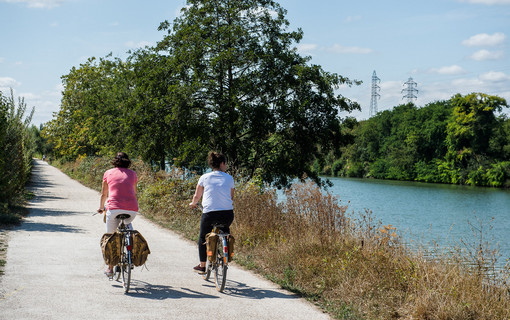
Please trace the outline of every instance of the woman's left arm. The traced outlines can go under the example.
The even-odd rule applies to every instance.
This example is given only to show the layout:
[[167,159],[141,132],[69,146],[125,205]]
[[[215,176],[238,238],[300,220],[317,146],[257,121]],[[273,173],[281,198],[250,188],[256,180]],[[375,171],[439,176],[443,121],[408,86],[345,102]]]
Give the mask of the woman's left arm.
[[100,202],[100,206],[98,210],[97,209],[98,213],[101,213],[104,209],[106,200],[108,196],[108,185],[106,181],[104,180],[103,179],[101,194]]
[[202,196],[204,191],[204,187],[197,184],[194,196],[193,197],[192,202],[188,205],[193,209],[197,207],[199,201]]

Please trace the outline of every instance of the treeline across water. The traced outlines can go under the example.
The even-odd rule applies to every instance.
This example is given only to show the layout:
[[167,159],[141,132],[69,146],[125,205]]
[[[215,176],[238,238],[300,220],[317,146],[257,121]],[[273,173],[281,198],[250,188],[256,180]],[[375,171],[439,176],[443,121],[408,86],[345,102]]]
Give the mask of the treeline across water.
[[357,121],[351,118],[346,119],[341,126],[344,145],[335,153],[331,153],[326,161],[322,163],[316,161],[315,168],[323,174],[337,176],[372,178],[497,187],[510,187],[510,119],[500,111],[509,106],[503,98],[479,93],[473,93],[463,96],[459,94],[446,101],[437,101],[420,108],[412,104],[400,105],[390,110],[383,111],[366,121]]

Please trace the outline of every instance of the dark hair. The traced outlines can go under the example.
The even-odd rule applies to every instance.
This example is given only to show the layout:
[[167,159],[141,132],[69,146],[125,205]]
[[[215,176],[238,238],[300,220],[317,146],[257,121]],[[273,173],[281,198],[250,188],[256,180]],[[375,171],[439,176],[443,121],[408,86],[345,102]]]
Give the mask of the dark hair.
[[208,163],[211,168],[215,169],[219,169],[221,164],[222,163],[226,163],[226,156],[221,153],[220,153],[212,151],[208,153]]
[[131,164],[131,162],[127,154],[123,152],[118,152],[114,159],[113,159],[111,163],[116,167],[124,168],[128,168]]

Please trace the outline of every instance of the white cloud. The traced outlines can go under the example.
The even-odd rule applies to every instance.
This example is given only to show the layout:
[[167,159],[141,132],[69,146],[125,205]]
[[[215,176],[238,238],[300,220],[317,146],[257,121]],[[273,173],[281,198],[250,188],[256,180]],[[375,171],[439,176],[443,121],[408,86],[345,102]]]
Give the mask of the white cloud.
[[[11,90],[8,88],[13,88],[21,85],[21,83],[12,78],[8,77],[0,77],[0,90],[4,92]],[[6,89],[8,90],[5,90]]]
[[388,100],[394,100],[399,101],[402,97],[401,91],[403,87],[402,86],[402,82],[400,81],[384,81],[379,84],[380,88],[381,100],[383,103]]
[[152,46],[153,44],[153,43],[146,41],[135,42],[133,41],[129,41],[125,43],[125,46],[129,48],[143,48],[147,46]]
[[502,58],[503,56],[503,51],[489,51],[484,49],[476,52],[472,54],[469,58],[473,60],[479,61],[490,60],[497,60]]
[[484,83],[480,80],[482,79],[470,78],[464,78],[460,79],[456,79],[452,81],[452,86],[455,88],[480,88],[483,84]]
[[483,81],[487,81],[496,82],[510,80],[510,76],[509,76],[502,72],[488,71],[490,72],[485,73],[480,75],[480,79]]
[[333,53],[342,54],[368,54],[373,52],[373,50],[368,48],[364,48],[353,46],[355,47],[347,47],[339,45],[340,44],[336,44],[331,47],[327,48],[326,50]]
[[22,3],[27,5],[27,7],[32,8],[52,8],[60,6],[61,4],[65,2],[65,0],[0,0],[0,2],[13,3]]
[[471,47],[472,46],[493,46],[498,45],[504,42],[506,36],[505,34],[500,32],[497,32],[492,35],[491,35],[484,33],[478,34],[473,36],[466,40],[462,41],[463,45]]
[[298,52],[302,52],[301,53],[305,52],[310,52],[316,50],[318,46],[316,45],[318,44],[298,44],[297,47]]
[[58,112],[61,98],[62,84],[58,84],[51,90],[46,90],[42,92],[38,93],[33,93],[27,92],[16,94],[16,96],[23,97],[27,105],[28,109],[35,108],[34,115],[32,119],[32,124],[37,125],[50,121],[53,117],[53,112]]
[[465,2],[477,4],[493,5],[502,4],[510,4],[510,0],[461,0],[461,2]]
[[461,67],[457,65],[453,65],[451,66],[445,66],[437,69],[435,68],[430,70],[431,73],[435,73],[445,75],[457,75],[462,74],[467,72]]
[[0,63],[3,63],[4,59],[3,57],[0,57]]

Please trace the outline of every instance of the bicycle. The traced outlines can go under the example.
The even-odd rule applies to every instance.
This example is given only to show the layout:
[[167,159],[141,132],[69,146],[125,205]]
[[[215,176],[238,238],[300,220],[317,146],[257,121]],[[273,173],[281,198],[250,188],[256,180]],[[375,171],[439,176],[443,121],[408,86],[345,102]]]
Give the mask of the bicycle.
[[215,284],[217,291],[222,292],[225,288],[228,266],[228,239],[230,235],[229,233],[225,233],[220,229],[225,226],[220,224],[213,224],[212,232],[216,233],[219,236],[217,237],[216,252],[211,253],[216,256],[213,263],[208,259],[205,273],[202,275],[205,280],[209,280],[212,271],[214,275]]
[[132,244],[133,240],[131,229],[124,222],[125,219],[130,218],[130,214],[120,214],[115,218],[121,220],[118,230],[121,234],[121,246],[122,250],[120,259],[119,263],[115,266],[113,271],[114,273],[113,277],[117,282],[122,274],[122,277],[124,292],[128,293],[130,287],[131,275],[131,271],[134,267],[132,263]]

